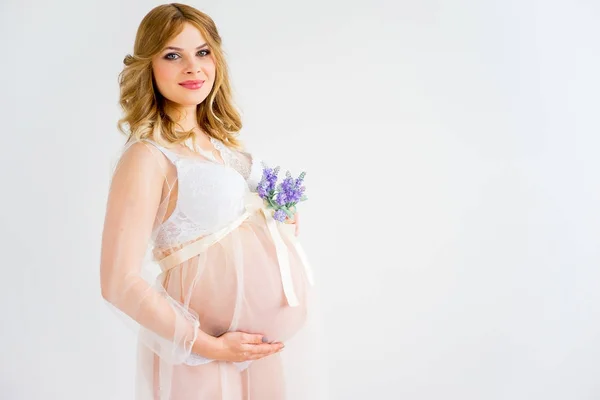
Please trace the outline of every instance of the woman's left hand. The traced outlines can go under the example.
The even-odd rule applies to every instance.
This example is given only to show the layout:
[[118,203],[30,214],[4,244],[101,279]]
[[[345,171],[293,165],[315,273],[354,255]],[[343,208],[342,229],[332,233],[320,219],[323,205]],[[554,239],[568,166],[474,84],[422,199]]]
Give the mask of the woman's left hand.
[[298,236],[299,232],[299,213],[295,211],[294,216],[288,223],[296,225],[295,226],[295,236]]

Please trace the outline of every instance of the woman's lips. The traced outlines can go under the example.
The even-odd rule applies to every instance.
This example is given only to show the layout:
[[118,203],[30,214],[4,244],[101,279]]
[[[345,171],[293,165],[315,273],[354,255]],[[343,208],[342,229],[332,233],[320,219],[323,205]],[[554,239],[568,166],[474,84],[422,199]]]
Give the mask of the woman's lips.
[[192,90],[196,90],[201,88],[204,82],[205,81],[185,81],[178,84],[188,89]]

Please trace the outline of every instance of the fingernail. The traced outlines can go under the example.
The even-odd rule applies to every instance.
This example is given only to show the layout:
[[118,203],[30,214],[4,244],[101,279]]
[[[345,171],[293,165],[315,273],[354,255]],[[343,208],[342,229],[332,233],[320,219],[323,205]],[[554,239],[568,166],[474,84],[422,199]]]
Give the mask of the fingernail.
[[263,343],[268,343],[269,341],[267,337],[263,337],[262,340]]

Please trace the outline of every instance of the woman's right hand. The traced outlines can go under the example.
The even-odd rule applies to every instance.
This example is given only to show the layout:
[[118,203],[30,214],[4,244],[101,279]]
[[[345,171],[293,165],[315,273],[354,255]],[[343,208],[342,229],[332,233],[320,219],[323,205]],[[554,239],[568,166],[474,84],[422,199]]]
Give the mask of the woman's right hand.
[[262,334],[253,334],[235,331],[233,332],[228,332],[218,337],[218,349],[216,353],[215,359],[233,362],[242,362],[252,360],[256,360],[271,355],[280,351],[285,347],[283,343],[279,342],[268,343],[268,339],[264,338]]

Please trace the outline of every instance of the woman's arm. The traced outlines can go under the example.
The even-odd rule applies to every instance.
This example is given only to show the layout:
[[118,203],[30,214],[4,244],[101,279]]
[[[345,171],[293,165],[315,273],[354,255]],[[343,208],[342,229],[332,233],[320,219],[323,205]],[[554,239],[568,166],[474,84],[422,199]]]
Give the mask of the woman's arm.
[[258,359],[277,352],[284,346],[280,343],[265,343],[264,335],[239,332],[229,332],[216,338],[200,330],[197,316],[174,299],[161,287],[153,287],[141,276],[141,269],[160,205],[168,162],[154,146],[139,142],[130,146],[120,159],[111,183],[103,231],[100,270],[102,297],[138,324],[141,329],[140,340],[163,359],[175,364],[180,364],[189,360],[192,351],[205,358],[239,362]]
[[102,296],[112,305],[130,317],[141,326],[142,331],[140,337],[144,343],[162,357],[168,358],[174,363],[181,363],[187,358],[192,350],[202,355],[217,345],[217,339],[199,330],[198,318],[164,291],[150,285],[141,275],[141,268],[159,208],[167,161],[157,149],[150,145],[140,142],[132,145],[126,150],[120,160],[112,179],[107,205],[102,241],[100,269]]

